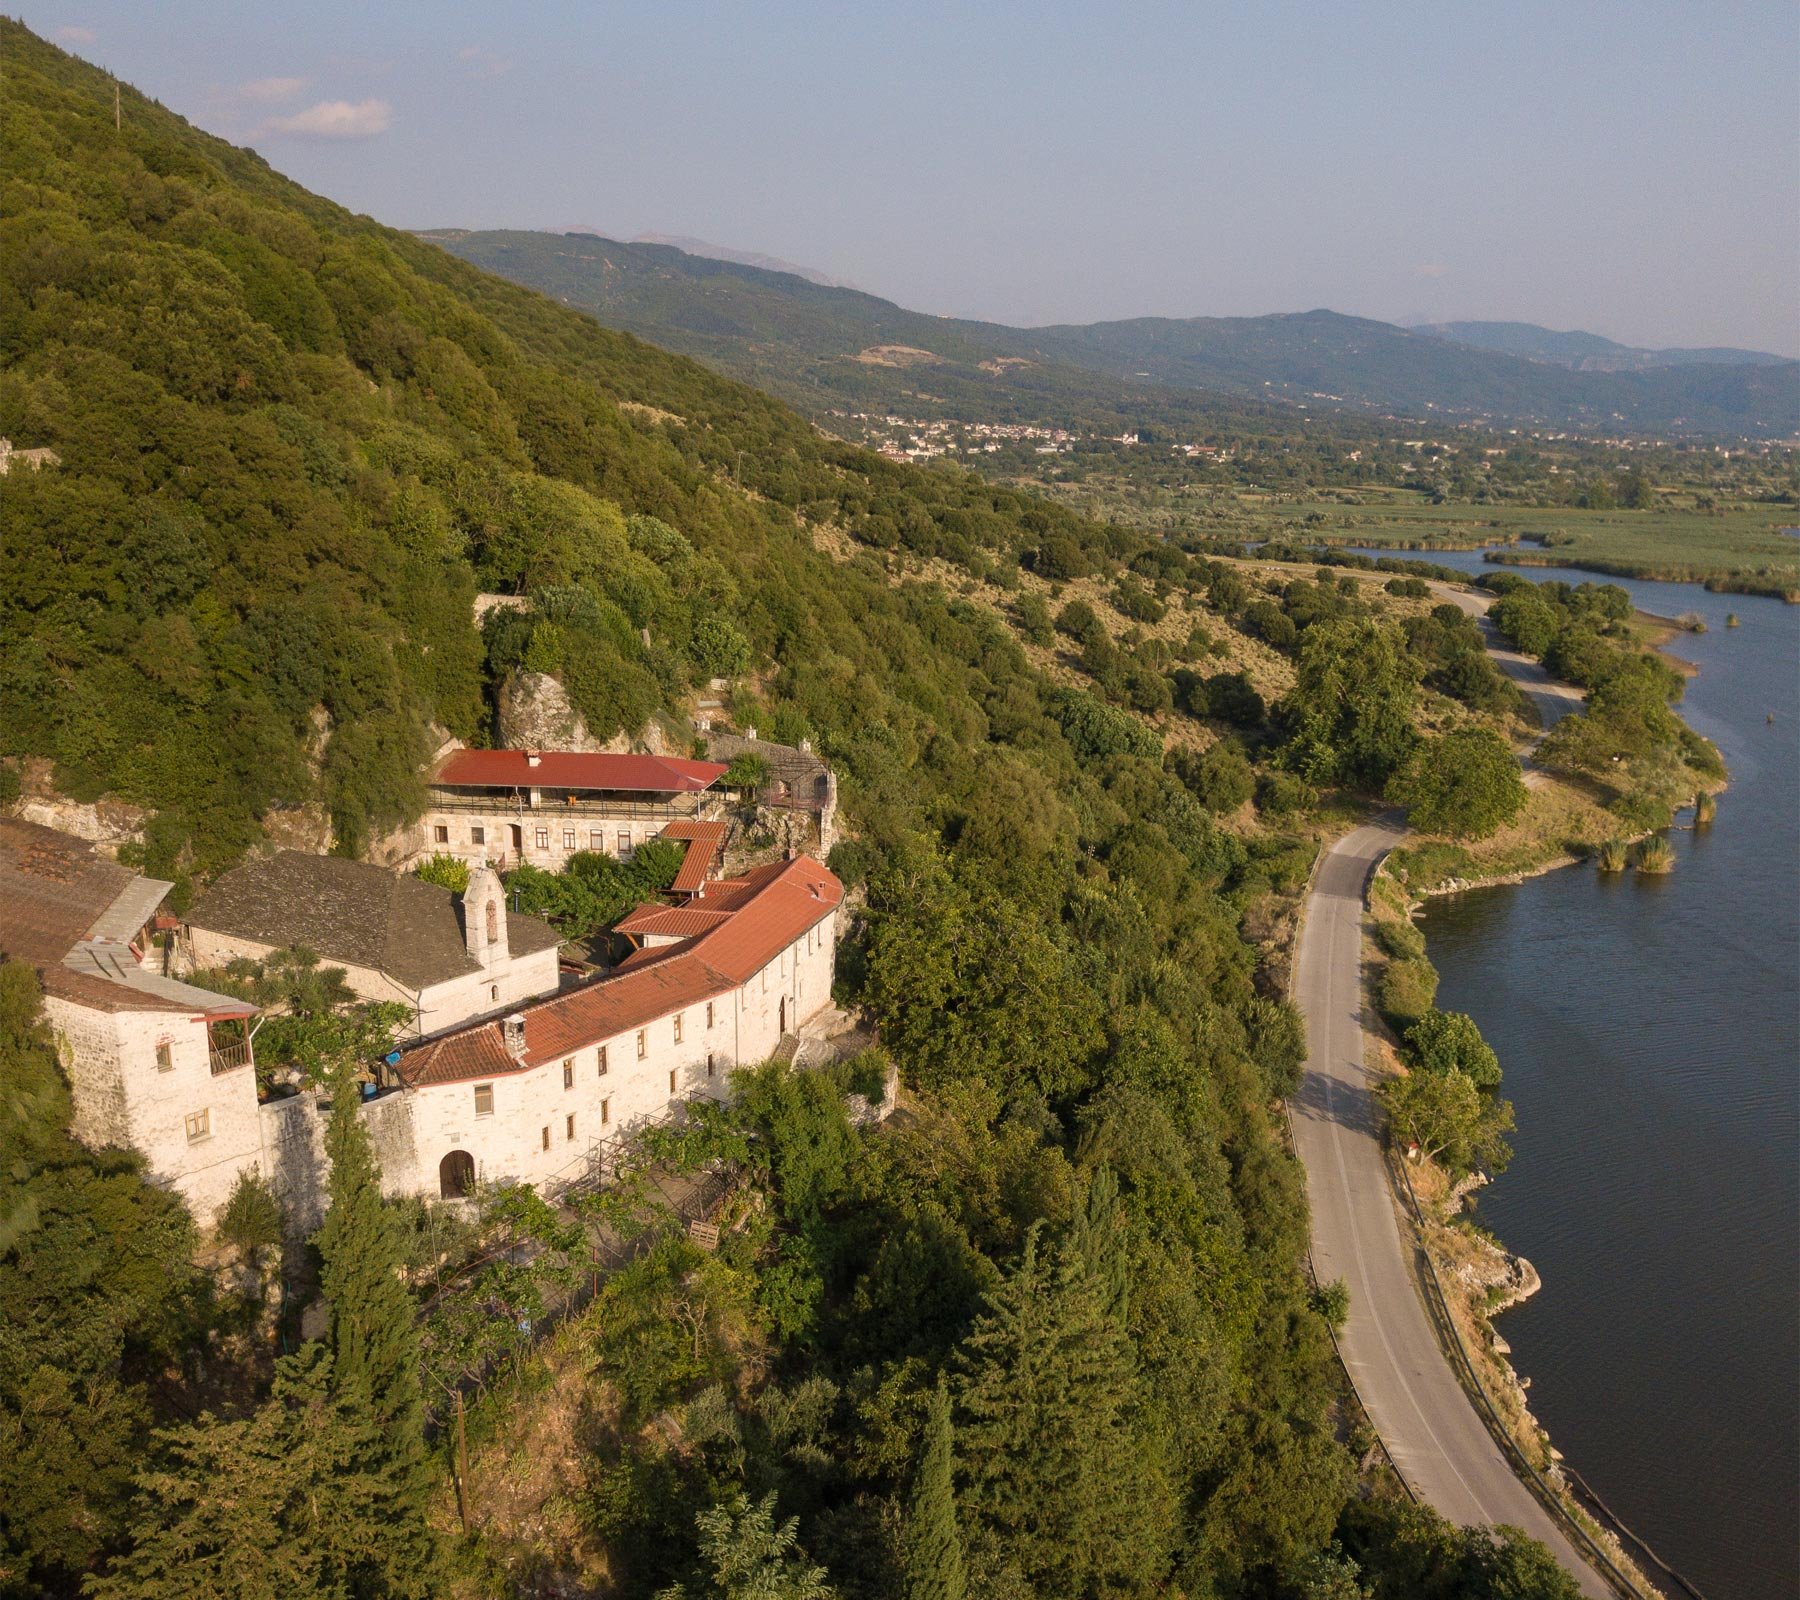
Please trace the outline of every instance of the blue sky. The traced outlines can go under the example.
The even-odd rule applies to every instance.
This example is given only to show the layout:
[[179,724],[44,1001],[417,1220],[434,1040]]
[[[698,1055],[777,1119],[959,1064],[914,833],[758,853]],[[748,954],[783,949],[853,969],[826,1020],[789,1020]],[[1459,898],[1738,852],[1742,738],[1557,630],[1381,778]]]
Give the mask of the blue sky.
[[1513,4],[1015,6],[719,4],[225,4],[215,0],[22,0],[26,23],[217,133],[248,144],[305,185],[394,226],[593,227],[613,235],[688,234],[797,261],[922,310],[1031,324],[1139,315],[1237,315],[1325,306],[1386,319],[1514,319],[1588,329],[1636,344],[1739,344],[1800,355],[1800,11],[1790,0]]

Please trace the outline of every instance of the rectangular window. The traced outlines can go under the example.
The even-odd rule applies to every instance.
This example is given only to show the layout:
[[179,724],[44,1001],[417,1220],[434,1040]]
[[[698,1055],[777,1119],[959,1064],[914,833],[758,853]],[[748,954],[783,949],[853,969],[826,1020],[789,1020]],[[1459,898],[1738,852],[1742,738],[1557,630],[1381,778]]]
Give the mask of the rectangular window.
[[715,1024],[715,1002],[709,1001],[706,1006],[706,1026],[709,1030],[713,1028]]
[[535,832],[536,847],[540,850],[545,850],[549,849],[550,835],[548,828],[537,828]]
[[672,1019],[673,1042],[678,1045],[683,1041],[683,1014],[677,1012]]
[[172,1069],[172,1044],[168,1041],[161,1041],[156,1046],[155,1056],[157,1069],[161,1071],[168,1071]]
[[707,1074],[709,1078],[715,1077],[716,1071],[716,1060],[713,1052],[708,1052],[706,1059],[706,1064]]
[[189,1142],[197,1142],[210,1136],[210,1110],[204,1109],[186,1115],[185,1120],[186,1136]]
[[636,1037],[636,1057],[641,1060],[647,1058],[647,1030],[638,1030]]
[[434,824],[434,843],[447,845],[449,841],[449,829],[447,824]]
[[617,835],[617,853],[621,860],[629,857],[631,853],[631,836],[628,830],[620,830]]
[[565,1141],[573,1141],[575,1137],[576,1121],[575,1115],[571,1113],[565,1116]]
[[597,1076],[606,1076],[608,1072],[608,1047],[603,1045],[598,1048],[597,1055]]
[[610,1124],[610,1097],[602,1100],[600,1109],[601,1113],[601,1121],[603,1126]]
[[676,1092],[677,1082],[677,1074],[675,1070],[671,1070],[668,1075],[669,1091],[670,1095],[674,1096]]
[[574,1060],[570,1058],[563,1061],[563,1086],[565,1090],[573,1089],[574,1083]]
[[602,830],[593,828],[590,832],[590,849],[596,852],[604,851],[604,835]]
[[476,1084],[474,1088],[474,1101],[475,1115],[479,1117],[492,1115],[494,1110],[494,1086],[490,1084]]
[[549,1125],[544,1125],[541,1130],[541,1148],[545,1151],[550,1150],[551,1140],[551,1131]]
[[577,834],[573,828],[563,830],[563,846],[565,850],[572,851],[576,849]]
[[485,828],[480,825],[472,825],[470,829],[470,839],[472,844],[481,845],[485,843]]

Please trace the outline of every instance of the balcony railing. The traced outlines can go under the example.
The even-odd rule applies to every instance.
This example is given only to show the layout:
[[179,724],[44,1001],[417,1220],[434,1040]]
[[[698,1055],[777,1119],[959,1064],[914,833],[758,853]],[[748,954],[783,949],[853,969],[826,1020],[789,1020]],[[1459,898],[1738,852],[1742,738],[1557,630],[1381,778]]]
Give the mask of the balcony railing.
[[212,1045],[209,1050],[211,1073],[215,1076],[253,1064],[252,1048],[247,1040],[234,1043]]
[[477,797],[434,790],[429,793],[426,811],[487,814],[491,816],[529,818],[545,825],[557,817],[582,817],[613,820],[679,820],[706,816],[723,805],[720,797],[708,796],[701,804],[688,797],[667,802],[601,799],[562,799],[545,796],[534,806],[524,794]]

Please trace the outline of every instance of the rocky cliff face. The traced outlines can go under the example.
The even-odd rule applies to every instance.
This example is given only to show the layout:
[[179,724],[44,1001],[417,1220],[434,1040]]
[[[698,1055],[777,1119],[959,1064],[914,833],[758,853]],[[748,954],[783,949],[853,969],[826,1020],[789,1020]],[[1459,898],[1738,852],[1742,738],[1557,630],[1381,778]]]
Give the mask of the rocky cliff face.
[[570,702],[562,684],[552,675],[522,671],[511,672],[499,687],[497,699],[499,745],[504,748],[590,752],[626,747],[620,740],[607,743],[595,740]]
[[149,813],[142,808],[107,796],[90,804],[66,798],[54,789],[51,763],[44,758],[28,757],[20,765],[21,795],[12,812],[21,820],[45,826],[92,842],[109,855],[115,854],[121,843],[142,843],[142,826]]

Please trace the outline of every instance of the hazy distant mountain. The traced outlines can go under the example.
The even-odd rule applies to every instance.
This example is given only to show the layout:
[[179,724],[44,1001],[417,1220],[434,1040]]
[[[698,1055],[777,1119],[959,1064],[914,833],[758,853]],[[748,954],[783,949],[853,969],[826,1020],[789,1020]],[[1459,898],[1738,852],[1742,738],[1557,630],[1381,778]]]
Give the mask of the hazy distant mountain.
[[1415,325],[1413,331],[1480,348],[1585,371],[1612,372],[1695,365],[1752,366],[1781,366],[1787,359],[1771,353],[1726,347],[1652,349],[1628,346],[1584,331],[1560,332],[1524,322],[1464,321]]
[[691,237],[666,235],[657,233],[643,233],[634,237],[632,243],[673,247],[690,256],[739,264],[777,273],[789,274],[826,287],[840,287],[837,281],[814,269],[761,253],[736,250]]
[[915,313],[878,297],[777,270],[696,255],[670,244],[623,243],[594,236],[443,230],[426,235],[467,260],[590,312],[604,323],[703,359],[812,410],[894,404],[975,419],[1055,415],[1055,405],[1120,412],[1180,392],[1419,418],[1476,419],[1593,431],[1778,436],[1800,432],[1800,363],[1715,361],[1596,372],[1325,310],[1247,318],[1142,319],[1030,329]]

